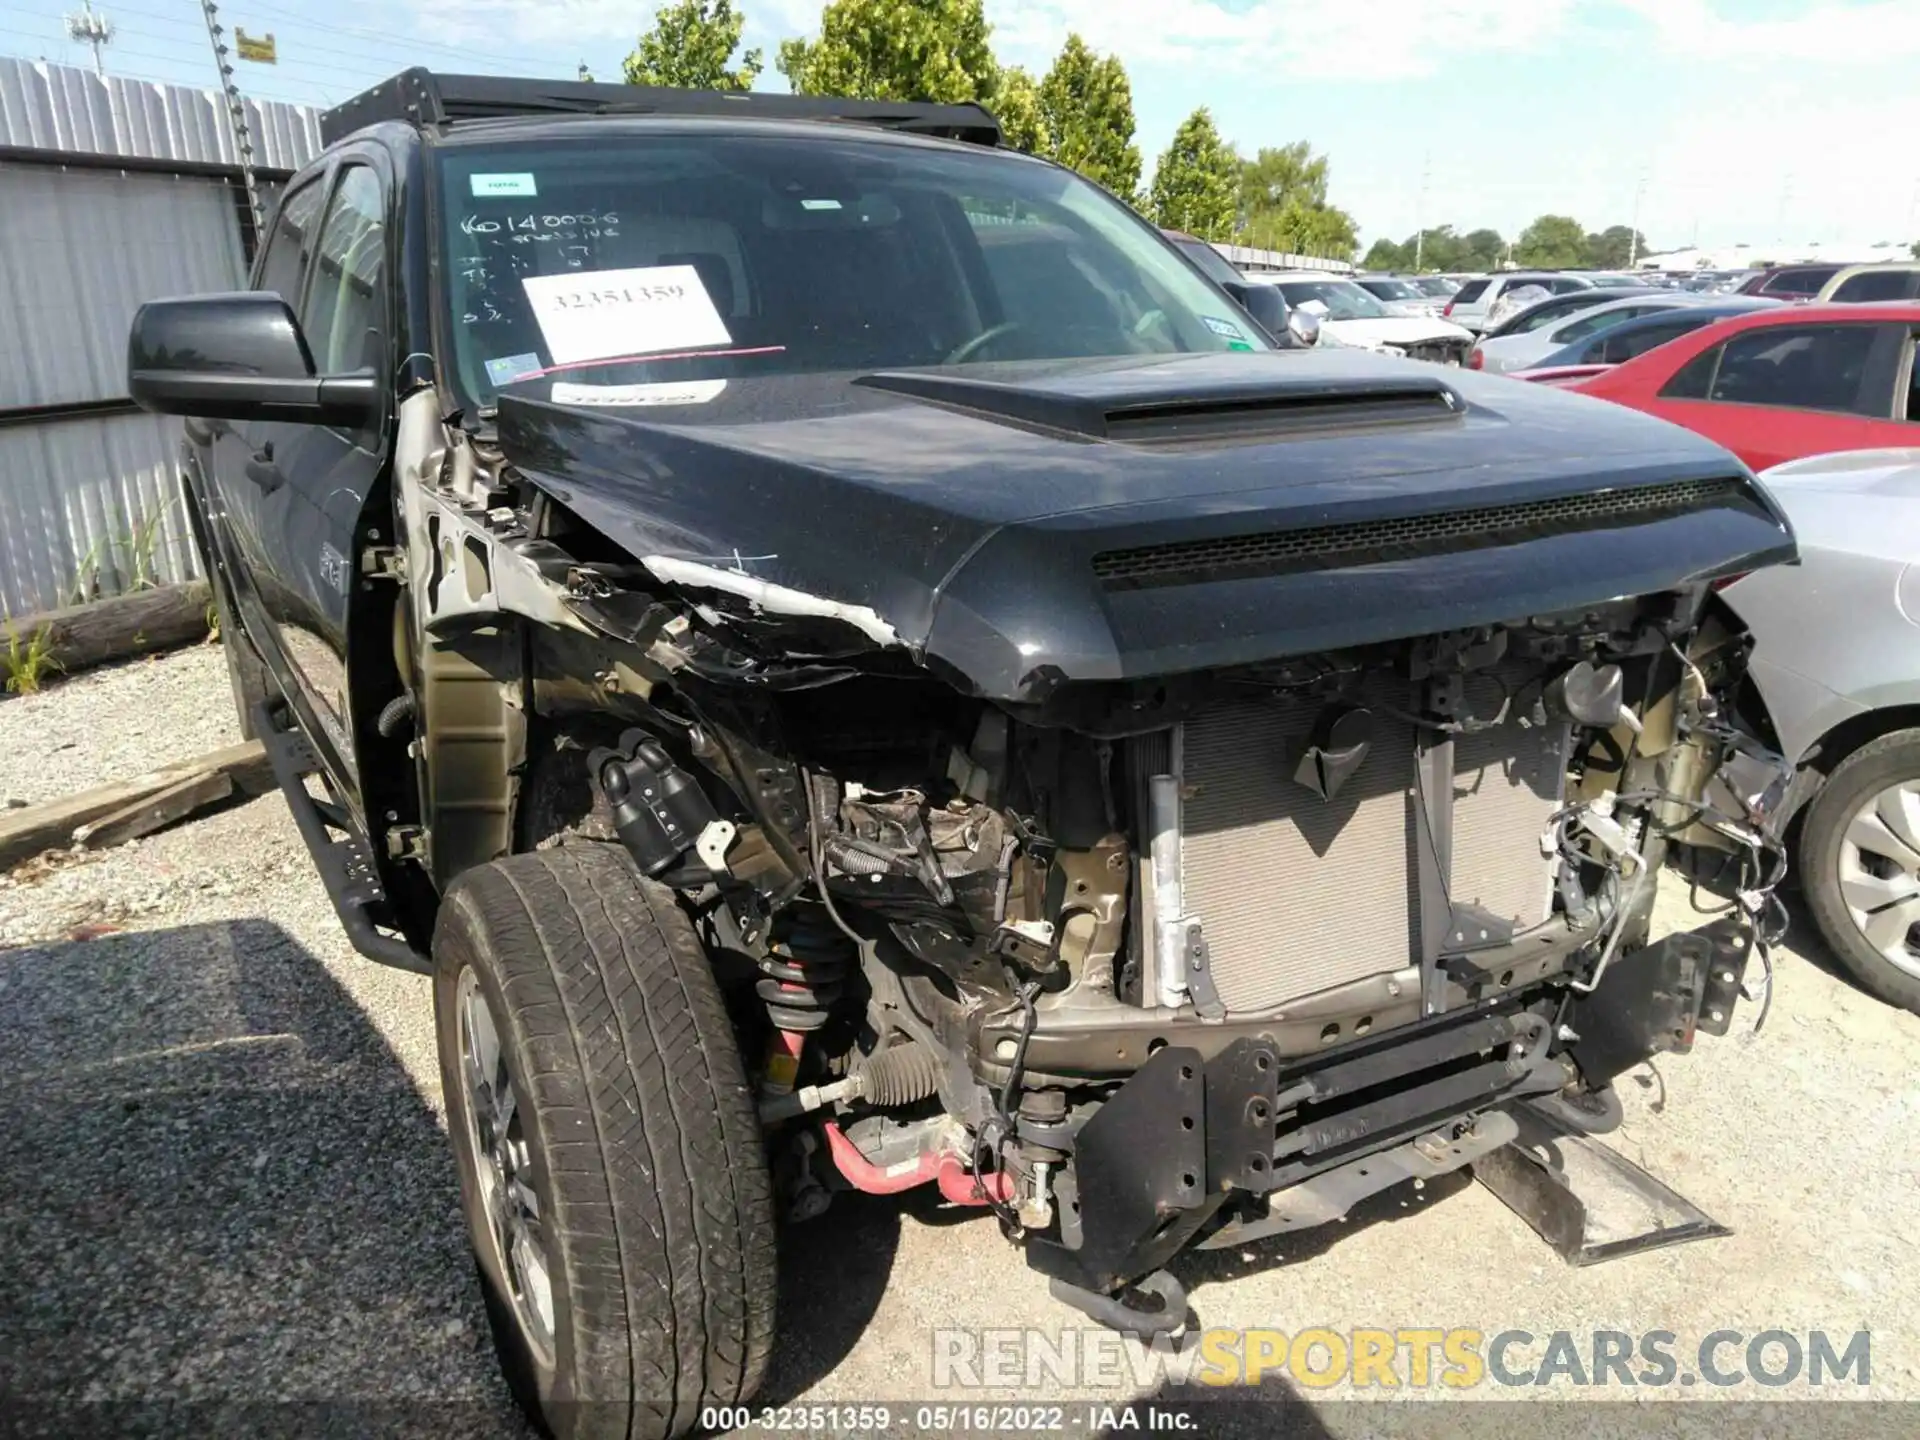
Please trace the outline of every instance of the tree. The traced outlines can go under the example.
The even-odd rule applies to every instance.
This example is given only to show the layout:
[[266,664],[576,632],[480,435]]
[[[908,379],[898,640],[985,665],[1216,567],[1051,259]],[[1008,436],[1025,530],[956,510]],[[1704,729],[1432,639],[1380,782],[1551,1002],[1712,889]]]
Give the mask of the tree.
[[1487,228],[1471,231],[1461,239],[1461,250],[1454,262],[1440,268],[1447,269],[1485,271],[1497,268],[1507,248],[1505,240],[1498,232]]
[[1920,260],[1920,241],[1915,241],[1910,246],[1910,252],[1915,260]]
[[1363,269],[1382,271],[1403,271],[1414,269],[1413,252],[1383,237],[1376,240],[1366,253],[1361,263]]
[[1097,56],[1077,34],[1070,34],[1039,88],[1040,108],[1050,145],[1050,157],[1100,184],[1130,204],[1136,198],[1142,161],[1134,139],[1135,123],[1129,78],[1117,56]]
[[1635,263],[1638,257],[1647,253],[1649,247],[1645,236],[1628,226],[1616,225],[1586,237],[1586,263],[1592,268],[1619,269]]
[[1022,67],[1014,66],[1000,69],[990,104],[1001,128],[1004,143],[1009,147],[1029,154],[1048,155],[1052,150],[1052,139],[1042,107],[1038,84],[1032,75]]
[[1548,214],[1540,216],[1524,230],[1514,248],[1514,258],[1521,266],[1541,268],[1575,268],[1586,264],[1587,234],[1575,219],[1565,216]]
[[822,13],[821,32],[817,40],[792,39],[781,42],[776,65],[796,93],[901,101],[961,102],[990,100],[1000,75],[988,43],[989,30],[981,0],[831,0]]
[[1245,243],[1260,248],[1335,258],[1348,258],[1357,246],[1357,232],[1351,216],[1328,202],[1328,162],[1324,156],[1314,156],[1307,141],[1298,141],[1281,147],[1263,147],[1252,157],[1242,161],[1239,188],[1240,239]]
[[738,68],[727,68],[740,42],[745,16],[733,9],[732,0],[677,0],[658,9],[652,29],[640,36],[636,49],[626,58],[624,72],[628,84],[734,91],[748,91],[763,67],[762,52],[756,48],[741,54]]
[[1156,166],[1150,189],[1151,212],[1158,225],[1183,230],[1210,241],[1230,241],[1235,229],[1239,160],[1234,150],[1221,139],[1207,107],[1200,107],[1182,122]]

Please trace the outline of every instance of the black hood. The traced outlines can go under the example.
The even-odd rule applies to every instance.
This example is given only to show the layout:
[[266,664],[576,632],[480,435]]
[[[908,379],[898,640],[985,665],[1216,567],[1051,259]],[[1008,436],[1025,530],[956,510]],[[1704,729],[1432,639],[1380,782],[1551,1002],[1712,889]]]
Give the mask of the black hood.
[[509,461],[658,574],[760,596],[769,610],[818,601],[964,677],[980,694],[1034,700],[1061,682],[1149,677],[1507,620],[1663,589],[1792,557],[1791,530],[1736,458],[1694,434],[1620,407],[1558,390],[1345,350],[1084,360],[616,387],[582,381],[522,386],[501,398],[498,435]]

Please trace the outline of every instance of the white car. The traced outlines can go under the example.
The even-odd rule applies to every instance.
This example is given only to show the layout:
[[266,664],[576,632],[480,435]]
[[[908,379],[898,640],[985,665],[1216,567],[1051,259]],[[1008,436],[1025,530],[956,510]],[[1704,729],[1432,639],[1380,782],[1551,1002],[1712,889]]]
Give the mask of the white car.
[[1505,293],[1529,286],[1538,286],[1552,296],[1597,287],[1584,276],[1563,272],[1510,271],[1469,280],[1445,307],[1443,314],[1451,321],[1477,334],[1489,326],[1489,313]]
[[1377,297],[1340,275],[1290,271],[1273,274],[1248,275],[1249,279],[1278,287],[1289,307],[1314,315],[1320,322],[1322,336],[1340,345],[1452,365],[1463,365],[1473,337],[1459,327],[1441,319],[1393,315]]
[[1467,367],[1497,374],[1531,368],[1560,348],[1599,333],[1624,321],[1656,312],[1701,304],[1705,298],[1674,292],[1647,292],[1629,297],[1615,299],[1577,310],[1559,322],[1480,339],[1472,348],[1467,361]]
[[1451,295],[1436,297],[1427,293],[1413,281],[1402,277],[1379,275],[1361,275],[1354,277],[1355,283],[1381,301],[1390,314],[1426,318],[1437,318],[1442,308]]

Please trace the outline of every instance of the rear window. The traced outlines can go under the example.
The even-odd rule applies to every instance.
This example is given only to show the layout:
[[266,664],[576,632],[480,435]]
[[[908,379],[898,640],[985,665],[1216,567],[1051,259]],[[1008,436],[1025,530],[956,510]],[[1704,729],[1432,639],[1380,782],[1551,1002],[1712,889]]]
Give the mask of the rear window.
[[1860,273],[1843,281],[1830,297],[1832,301],[1842,303],[1862,303],[1905,299],[1910,294],[1915,275],[1909,272],[1883,272]]
[[1489,279],[1483,278],[1468,281],[1453,297],[1456,304],[1469,304],[1477,302],[1484,294],[1490,283]]
[[1761,283],[1760,292],[1768,295],[1813,296],[1840,271],[1841,266],[1821,266],[1817,267],[1800,267],[1782,271]]

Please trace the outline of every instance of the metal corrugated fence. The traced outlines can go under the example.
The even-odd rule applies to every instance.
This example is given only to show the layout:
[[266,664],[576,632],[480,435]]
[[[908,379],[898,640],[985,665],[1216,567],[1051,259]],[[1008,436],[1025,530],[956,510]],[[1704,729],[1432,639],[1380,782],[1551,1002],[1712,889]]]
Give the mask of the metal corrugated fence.
[[234,288],[244,271],[234,199],[227,182],[214,178],[0,163],[0,336],[0,409],[102,400],[126,395],[126,347],[129,322],[140,304],[155,297]]
[[[72,155],[81,154],[174,162],[183,166],[238,165],[226,119],[225,102],[219,92],[94,74],[81,68],[0,57],[0,147]],[[291,172],[321,149],[317,108],[251,100],[243,102],[259,168]]]
[[[17,616],[152,582],[191,578],[196,568],[175,481],[179,423],[124,408],[126,335],[133,312],[147,298],[239,288],[246,274],[242,196],[219,93],[101,76],[69,67],[0,58],[0,612]],[[268,173],[295,169],[319,149],[317,111],[276,103],[248,104],[256,153]]]

